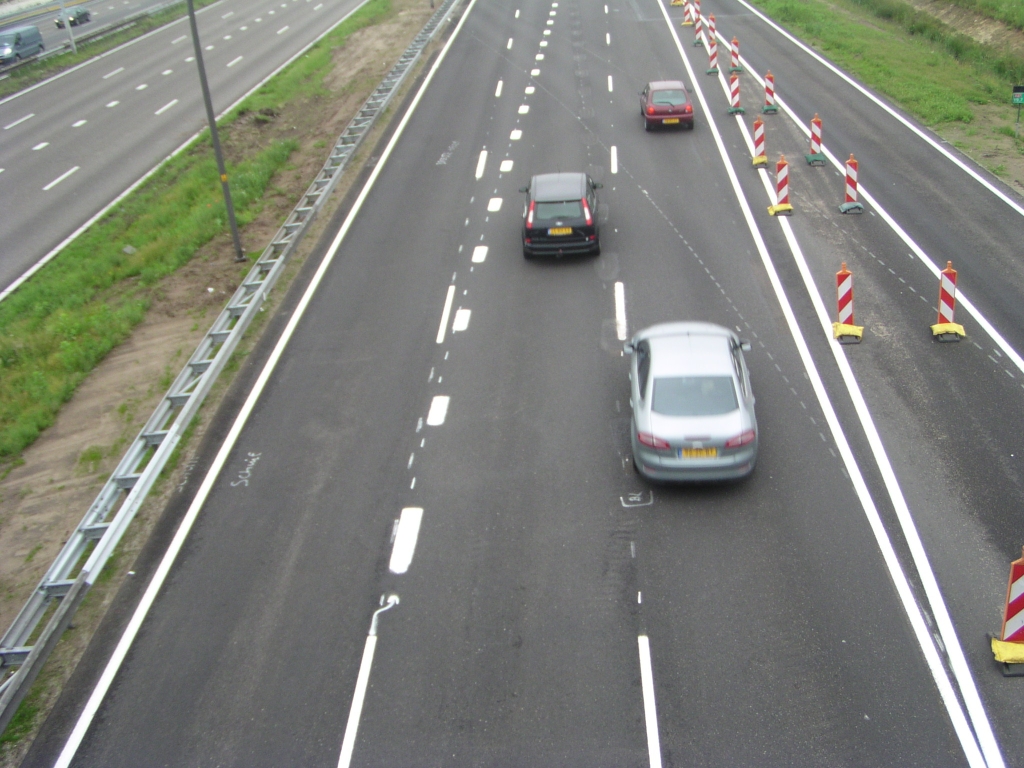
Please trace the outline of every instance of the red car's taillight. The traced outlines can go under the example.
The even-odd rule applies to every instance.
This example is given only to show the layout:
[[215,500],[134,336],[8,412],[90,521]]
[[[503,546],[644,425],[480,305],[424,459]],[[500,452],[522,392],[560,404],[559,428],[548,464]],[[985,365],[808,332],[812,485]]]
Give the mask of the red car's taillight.
[[653,105],[651,105],[647,107],[647,114],[651,115],[655,114],[655,109]]
[[587,226],[591,226],[593,223],[593,219],[586,199],[582,199],[581,201],[586,221]]
[[686,114],[692,113],[692,105],[688,104],[684,106],[684,113],[688,113]]
[[535,205],[535,201],[531,201],[530,203],[526,220],[526,228],[531,230],[533,223]]
[[637,434],[638,441],[642,444],[649,447],[657,449],[666,449],[670,448],[670,443],[649,433],[639,432]]
[[725,442],[725,448],[736,448],[753,442],[756,437],[756,434],[754,430],[747,430],[738,435],[730,439]]

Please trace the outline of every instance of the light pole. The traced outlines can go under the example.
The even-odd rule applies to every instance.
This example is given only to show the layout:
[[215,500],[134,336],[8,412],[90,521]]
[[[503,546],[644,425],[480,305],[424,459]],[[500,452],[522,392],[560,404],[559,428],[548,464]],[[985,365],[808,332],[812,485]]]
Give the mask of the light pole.
[[246,260],[242,250],[225,166],[221,149],[214,111],[205,71],[202,54],[202,48],[197,27],[193,0],[187,0],[187,4],[196,59],[212,141],[218,168],[232,235],[235,253],[235,262],[241,262]]
[[69,37],[73,53],[77,55],[77,49],[69,18],[66,13],[64,0],[60,0],[60,16],[68,32]]

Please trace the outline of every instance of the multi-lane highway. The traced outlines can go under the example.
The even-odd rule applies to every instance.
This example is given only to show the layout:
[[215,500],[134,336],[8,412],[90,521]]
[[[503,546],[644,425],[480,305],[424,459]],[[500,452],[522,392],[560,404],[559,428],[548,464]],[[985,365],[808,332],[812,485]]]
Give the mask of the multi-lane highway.
[[[130,586],[113,619],[127,633],[91,648],[85,674],[61,701],[26,765],[136,765],[1024,766],[1022,681],[1000,676],[984,635],[998,628],[1007,567],[1021,543],[1024,383],[1021,267],[1011,259],[1022,222],[1020,200],[967,166],[735,0],[705,1],[723,38],[743,40],[745,116],[729,117],[725,79],[706,76],[707,54],[658,0],[472,1],[446,52],[344,223],[325,237],[323,264],[272,339],[239,414],[224,414],[224,444],[213,445],[169,557],[139,566],[150,589]],[[695,487],[650,486],[631,469],[624,336],[659,320],[708,320],[735,328],[754,343],[748,359],[757,402],[761,452],[756,472],[745,482]],[[603,183],[601,257],[529,262],[520,256],[521,187],[533,173],[583,169]],[[773,178],[751,168],[748,132],[768,68],[789,109],[766,119],[769,155],[790,157],[792,219],[768,216]],[[694,83],[697,124],[693,132],[644,132],[635,93],[649,80],[672,77]],[[958,310],[969,336],[957,345],[932,342],[937,265],[953,259],[973,311]],[[825,121],[825,146],[838,160],[857,154],[866,213],[842,216],[843,179],[836,167],[807,167],[804,127],[816,111]],[[867,327],[860,347],[838,347],[829,336],[836,271],[844,260],[855,273],[857,321]]]
[[[188,22],[184,18],[35,87],[0,100],[0,193],[6,204],[0,222],[0,291],[4,290],[203,127],[205,116]],[[216,111],[223,111],[356,8],[365,0],[222,0],[197,13],[205,65]]]

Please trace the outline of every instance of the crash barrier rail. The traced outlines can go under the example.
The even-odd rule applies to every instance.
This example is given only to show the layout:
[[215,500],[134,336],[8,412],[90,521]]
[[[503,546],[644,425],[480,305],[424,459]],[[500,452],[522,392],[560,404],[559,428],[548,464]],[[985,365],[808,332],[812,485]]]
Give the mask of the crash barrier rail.
[[[210,389],[282,271],[288,259],[338,181],[351,157],[404,81],[409,72],[453,8],[457,0],[444,0],[338,139],[326,163],[240,285],[158,405],[7,632],[0,641],[0,670],[18,669],[0,685],[0,733],[5,728],[90,587],[94,583],[148,493],[163,470]],[[40,633],[36,632],[46,616],[50,619]]]

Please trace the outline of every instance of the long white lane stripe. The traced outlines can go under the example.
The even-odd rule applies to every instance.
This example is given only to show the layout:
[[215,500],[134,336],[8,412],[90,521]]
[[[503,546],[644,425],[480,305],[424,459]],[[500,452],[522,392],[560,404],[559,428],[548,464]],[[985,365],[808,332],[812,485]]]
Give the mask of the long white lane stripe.
[[613,145],[610,151],[610,171],[613,175],[618,173],[618,168],[617,147]]
[[445,337],[448,320],[456,288],[454,284],[449,286],[447,292],[436,340],[437,345],[443,343]]
[[480,153],[475,171],[475,177],[478,181],[483,175],[485,170],[488,152],[483,149]]
[[161,115],[169,109],[178,103],[179,99],[173,99],[173,100],[157,110],[154,114],[158,116]]
[[[848,360],[840,344],[834,343],[831,348],[862,425],[868,437],[872,453],[879,468],[905,537],[942,639],[950,664],[987,765],[993,768],[1003,765],[1003,759],[940,588],[898,480]],[[831,334],[831,319],[812,279],[811,273],[788,220],[781,218],[780,222],[826,336]],[[753,148],[752,140],[743,123],[737,120],[751,153]],[[766,174],[761,174],[763,183],[770,199],[773,188]],[[823,151],[839,169],[838,161],[823,147]],[[795,123],[797,118],[787,107],[783,108]],[[719,83],[725,87],[724,75]],[[921,251],[922,259],[930,263]],[[957,298],[962,301],[962,296],[957,291]]]
[[402,574],[406,573],[412,561],[423,515],[423,509],[418,507],[407,507],[402,510],[394,543],[393,550],[389,565],[390,572],[397,574]]
[[499,80],[496,87],[495,94],[495,98],[499,98],[501,95],[503,87],[503,80]]
[[226,65],[229,68],[233,67],[236,64],[243,60],[244,57],[240,55],[234,59]]
[[79,170],[80,166],[75,166],[63,174],[43,187],[43,191],[48,191]]
[[357,679],[338,763],[338,768],[349,768],[351,762],[355,741],[371,670],[377,639],[377,635],[368,635],[366,641]]
[[[765,243],[741,188],[723,139],[692,68],[665,7],[659,4],[666,24],[689,75],[710,127],[720,156],[747,225],[758,251],[817,399],[830,428],[896,589],[962,746],[969,763],[980,768],[985,762],[934,643],[925,620],[869,492],[821,379]],[[718,81],[723,89],[727,87],[724,76],[720,72]]]
[[196,519],[247,421],[289,343],[291,338],[360,210],[417,108],[478,0],[470,1],[459,22],[437,57],[357,198],[320,264],[225,439],[145,592],[53,768],[68,768],[108,690],[194,524]]
[[625,308],[624,285],[621,281],[614,284],[614,296],[615,318],[617,338],[621,341],[625,340],[627,336],[627,325]]
[[608,80],[608,91],[609,93],[613,92],[613,79],[612,75],[608,75],[607,82]]
[[825,59],[776,24],[757,9],[744,0],[738,0],[742,5],[781,35],[860,92],[951,161],[1020,214],[1024,216],[1024,209],[962,161],[872,93]]
[[645,635],[639,635],[638,641],[644,711],[650,764],[651,768],[661,768],[662,762],[654,689],[649,638]]
[[8,130],[34,117],[36,113],[31,113],[24,116],[5,126],[3,130]]

